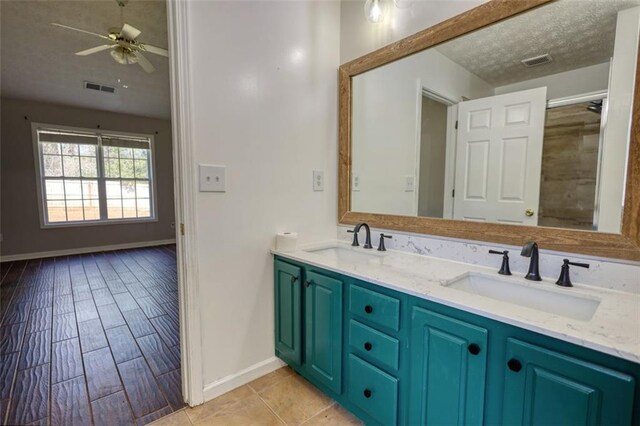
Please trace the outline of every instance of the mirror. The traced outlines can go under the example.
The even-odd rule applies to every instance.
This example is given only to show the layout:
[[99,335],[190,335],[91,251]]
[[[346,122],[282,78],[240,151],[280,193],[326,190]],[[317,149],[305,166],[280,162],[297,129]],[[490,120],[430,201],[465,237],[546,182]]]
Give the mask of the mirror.
[[640,21],[640,1],[592,1],[558,0],[516,15],[350,77],[351,99],[349,194],[350,212],[420,217],[604,232],[618,234],[622,231],[627,170],[631,132]]

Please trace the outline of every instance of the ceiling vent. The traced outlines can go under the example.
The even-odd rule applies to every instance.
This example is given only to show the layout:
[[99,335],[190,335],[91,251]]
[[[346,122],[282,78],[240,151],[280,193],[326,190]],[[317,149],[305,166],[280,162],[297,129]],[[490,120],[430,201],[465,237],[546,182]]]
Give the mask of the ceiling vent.
[[553,60],[551,56],[548,54],[542,54],[544,55],[540,55],[528,58],[521,60],[521,63],[526,67],[533,67],[549,63]]
[[84,83],[84,88],[86,89],[98,91],[108,93],[115,94],[116,90],[115,87],[108,86],[90,82],[86,81]]

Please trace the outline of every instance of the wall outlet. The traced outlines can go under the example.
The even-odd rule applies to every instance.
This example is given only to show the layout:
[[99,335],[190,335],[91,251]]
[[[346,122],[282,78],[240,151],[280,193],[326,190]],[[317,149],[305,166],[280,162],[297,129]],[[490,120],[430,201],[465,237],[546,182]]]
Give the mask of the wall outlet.
[[352,186],[351,190],[355,192],[360,191],[360,178],[359,173],[355,172],[352,172]]
[[406,175],[405,178],[405,192],[414,192],[415,190],[415,176],[413,175]]
[[226,192],[226,166],[199,164],[199,188],[200,192]]
[[324,172],[322,171],[314,170],[313,173],[313,191],[323,191],[324,189]]

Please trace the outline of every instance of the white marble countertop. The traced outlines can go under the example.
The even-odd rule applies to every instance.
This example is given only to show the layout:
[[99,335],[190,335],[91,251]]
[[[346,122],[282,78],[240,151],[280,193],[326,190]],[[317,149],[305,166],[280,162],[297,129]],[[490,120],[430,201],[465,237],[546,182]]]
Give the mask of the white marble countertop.
[[[518,285],[541,288],[554,292],[579,296],[601,301],[591,320],[582,321],[470,293],[441,285],[470,271],[503,278],[495,269],[448,260],[392,250],[381,252],[351,246],[343,242],[332,241],[303,246],[294,252],[283,252],[272,249],[273,254],[332,271],[388,288],[446,305],[602,352],[640,364],[640,295],[573,283],[575,287],[563,288],[548,280],[537,282],[525,280],[521,275],[515,274],[508,278]],[[335,246],[371,255],[371,260],[351,261],[328,257],[311,251]]]

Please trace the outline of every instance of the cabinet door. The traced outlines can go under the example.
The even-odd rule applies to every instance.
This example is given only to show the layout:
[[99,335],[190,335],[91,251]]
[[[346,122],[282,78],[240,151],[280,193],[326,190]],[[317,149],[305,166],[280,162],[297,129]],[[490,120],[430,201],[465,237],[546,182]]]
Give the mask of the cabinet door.
[[503,424],[522,425],[630,425],[631,421],[634,387],[634,378],[625,374],[514,339],[510,338],[507,341],[507,353],[505,369],[505,381],[503,415]]
[[343,286],[341,281],[313,272],[309,272],[306,277],[305,286],[305,361],[309,374],[335,392],[341,394],[342,364],[342,338],[343,328],[342,314]]
[[276,354],[286,362],[301,365],[301,360],[302,347],[301,338],[301,268],[292,265],[276,259],[275,266],[275,340]]
[[411,354],[410,425],[427,425],[440,424],[455,425],[482,424],[484,403],[487,350],[487,330],[483,328],[417,307],[412,309],[411,328]]

